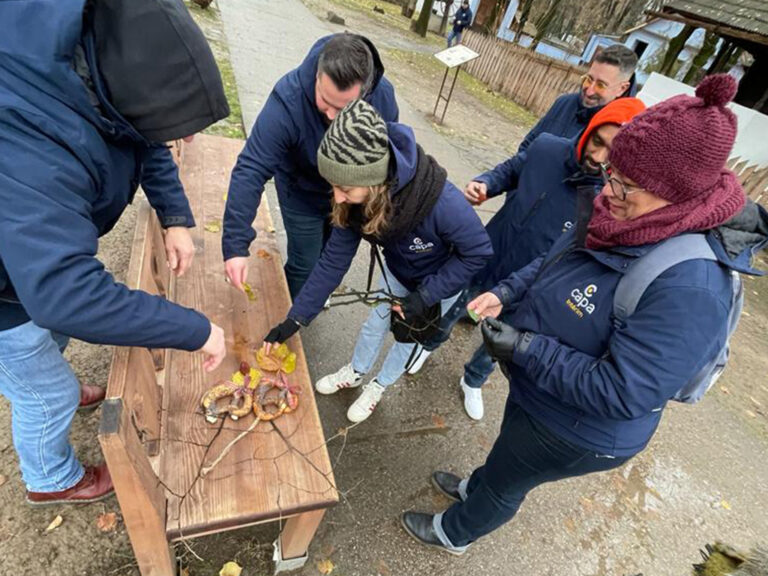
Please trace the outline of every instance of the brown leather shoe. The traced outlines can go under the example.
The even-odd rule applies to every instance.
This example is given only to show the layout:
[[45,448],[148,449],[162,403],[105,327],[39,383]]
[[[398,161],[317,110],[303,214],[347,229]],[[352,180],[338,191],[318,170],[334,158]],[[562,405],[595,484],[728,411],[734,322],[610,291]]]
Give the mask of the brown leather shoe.
[[63,491],[47,493],[27,491],[26,502],[33,506],[43,506],[65,504],[80,504],[100,501],[110,496],[115,491],[106,464],[101,464],[97,466],[87,466],[83,477],[75,486]]
[[77,411],[88,411],[93,410],[99,406],[105,398],[106,390],[102,387],[83,384],[81,385],[80,402]]

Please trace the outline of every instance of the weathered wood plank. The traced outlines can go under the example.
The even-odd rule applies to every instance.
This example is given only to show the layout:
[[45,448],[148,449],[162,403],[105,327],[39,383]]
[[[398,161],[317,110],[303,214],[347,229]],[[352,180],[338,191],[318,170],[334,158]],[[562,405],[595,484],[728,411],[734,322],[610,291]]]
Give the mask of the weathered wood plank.
[[183,498],[169,495],[167,531],[171,538],[215,532],[325,507],[336,502],[338,497],[305,359],[298,335],[288,343],[297,354],[297,369],[288,379],[301,388],[300,405],[296,412],[270,423],[262,423],[246,438],[239,442],[206,477],[197,478],[201,465],[211,463],[225,446],[253,422],[250,416],[236,422],[228,420],[212,425],[207,423],[200,412],[199,401],[205,389],[236,371],[242,351],[258,344],[271,326],[283,319],[290,305],[290,299],[276,242],[269,230],[271,226],[265,198],[256,221],[258,234],[249,263],[249,281],[257,298],[254,302],[225,282],[221,250],[221,234],[204,231],[204,223],[222,219],[229,174],[243,143],[222,138],[198,136],[192,144],[185,146],[181,174],[198,226],[192,232],[198,252],[191,271],[175,283],[175,302],[201,310],[228,334],[228,357],[214,374],[208,376],[202,371],[200,354],[171,351],[167,358],[166,416],[161,452],[161,477],[175,494],[188,494]]

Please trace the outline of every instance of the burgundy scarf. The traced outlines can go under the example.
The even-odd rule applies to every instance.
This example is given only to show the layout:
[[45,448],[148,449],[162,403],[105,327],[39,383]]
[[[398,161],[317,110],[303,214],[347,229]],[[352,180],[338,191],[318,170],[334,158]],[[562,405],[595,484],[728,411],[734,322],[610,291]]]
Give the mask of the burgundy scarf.
[[746,198],[737,177],[730,170],[723,170],[717,184],[707,193],[688,200],[658,209],[632,220],[622,221],[617,220],[611,215],[607,198],[600,194],[594,199],[594,211],[589,223],[586,244],[588,249],[604,249],[616,246],[635,246],[656,243],[685,232],[711,229],[725,222],[740,211],[745,204]]

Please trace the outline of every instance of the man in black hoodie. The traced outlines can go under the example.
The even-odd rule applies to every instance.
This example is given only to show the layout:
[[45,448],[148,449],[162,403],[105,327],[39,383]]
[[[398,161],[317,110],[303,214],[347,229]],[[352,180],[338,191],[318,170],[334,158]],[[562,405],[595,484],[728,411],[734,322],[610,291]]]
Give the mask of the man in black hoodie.
[[217,67],[207,43],[181,0],[28,0],[24,2],[0,2],[0,282],[0,392],[11,402],[13,437],[30,505],[94,502],[112,493],[111,479],[105,465],[83,467],[77,459],[67,437],[77,407],[95,407],[105,395],[99,387],[81,386],[61,353],[70,336],[93,343],[202,351],[206,356],[204,366],[211,371],[226,355],[223,331],[198,312],[117,283],[96,258],[99,237],[111,230],[141,184],[164,229],[169,265],[178,276],[189,267],[194,250],[187,228],[195,224],[169,150],[162,142],[191,136],[229,113]]

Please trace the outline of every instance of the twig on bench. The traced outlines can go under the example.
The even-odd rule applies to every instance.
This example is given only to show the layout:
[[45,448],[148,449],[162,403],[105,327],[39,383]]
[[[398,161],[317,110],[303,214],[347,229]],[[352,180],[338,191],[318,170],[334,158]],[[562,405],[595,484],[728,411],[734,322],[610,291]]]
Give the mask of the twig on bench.
[[219,455],[210,465],[202,467],[200,471],[200,477],[205,477],[228,453],[233,447],[237,443],[246,436],[253,431],[261,420],[257,417],[248,428],[242,432],[223,448]]

